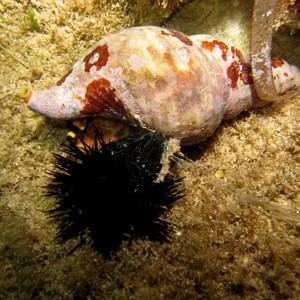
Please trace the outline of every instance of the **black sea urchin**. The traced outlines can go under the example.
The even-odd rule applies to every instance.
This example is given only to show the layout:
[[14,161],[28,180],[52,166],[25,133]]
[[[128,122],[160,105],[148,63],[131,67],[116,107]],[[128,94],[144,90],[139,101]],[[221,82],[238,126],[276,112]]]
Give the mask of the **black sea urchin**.
[[59,229],[57,236],[60,242],[79,237],[80,243],[88,243],[106,255],[117,249],[122,240],[134,237],[143,237],[162,242],[168,240],[172,229],[171,224],[161,219],[161,215],[177,200],[183,196],[183,190],[179,188],[182,179],[175,179],[167,176],[161,181],[156,181],[158,174],[162,168],[161,160],[167,143],[171,139],[158,133],[147,132],[134,135],[115,142],[105,143],[101,135],[96,132],[94,146],[90,146],[84,143],[84,149],[79,148],[72,142],[63,149],[61,154],[55,154],[55,170],[50,172],[51,181],[47,186],[47,195],[57,198],[56,207],[48,211],[51,217],[57,217],[59,221]]

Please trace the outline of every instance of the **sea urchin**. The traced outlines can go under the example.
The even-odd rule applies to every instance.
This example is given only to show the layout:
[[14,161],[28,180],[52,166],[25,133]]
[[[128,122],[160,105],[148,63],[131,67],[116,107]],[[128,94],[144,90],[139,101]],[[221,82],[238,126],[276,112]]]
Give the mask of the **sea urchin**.
[[[88,243],[105,254],[109,254],[117,249],[123,240],[135,237],[143,237],[162,242],[168,240],[172,231],[172,224],[161,219],[162,214],[177,200],[183,196],[183,189],[179,187],[183,179],[164,176],[162,180],[158,180],[158,175],[161,171],[163,165],[161,161],[170,138],[155,132],[139,133],[115,142],[105,143],[102,136],[97,131],[95,135],[93,147],[83,142],[84,148],[80,148],[73,142],[64,146],[61,154],[55,154],[54,170],[50,172],[51,180],[47,187],[47,195],[56,198],[56,206],[48,211],[49,215],[59,220],[59,228],[57,237],[60,242],[79,237],[79,244]],[[170,155],[168,162],[172,163],[174,156]]]

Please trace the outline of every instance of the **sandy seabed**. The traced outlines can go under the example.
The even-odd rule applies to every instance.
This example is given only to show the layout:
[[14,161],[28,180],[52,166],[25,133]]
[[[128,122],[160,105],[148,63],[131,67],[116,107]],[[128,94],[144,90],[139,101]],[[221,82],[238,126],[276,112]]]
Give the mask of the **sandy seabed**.
[[[87,48],[104,35],[126,27],[139,24],[142,10],[133,10],[129,1],[21,1],[3,0],[0,4],[0,69],[1,141],[0,162],[1,166],[0,189],[0,299],[279,299],[298,299],[300,292],[300,180],[300,97],[263,108],[246,112],[233,120],[225,122],[206,143],[182,150],[193,162],[180,165],[179,172],[185,179],[186,196],[175,204],[166,218],[177,225],[177,231],[170,243],[162,244],[148,241],[136,240],[129,244],[125,242],[111,259],[104,259],[101,254],[87,246],[77,249],[72,255],[67,254],[66,246],[58,244],[54,239],[56,232],[56,221],[47,218],[44,211],[52,206],[51,199],[43,197],[43,188],[47,183],[46,171],[51,170],[53,159],[52,153],[57,151],[66,138],[67,122],[50,120],[29,110],[19,96],[19,89],[26,84],[38,89],[48,87],[61,78]],[[30,28],[27,10],[34,11],[40,28]],[[155,20],[166,17],[163,13],[155,16]],[[187,26],[183,15],[183,30]]]

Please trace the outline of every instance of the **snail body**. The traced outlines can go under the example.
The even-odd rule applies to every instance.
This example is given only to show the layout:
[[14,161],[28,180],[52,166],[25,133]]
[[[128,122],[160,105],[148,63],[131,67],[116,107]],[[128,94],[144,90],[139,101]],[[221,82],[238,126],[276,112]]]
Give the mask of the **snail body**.
[[[177,31],[153,26],[141,26],[128,28],[103,38],[86,52],[66,75],[53,86],[48,89],[40,91],[32,91],[24,96],[29,108],[50,118],[67,119],[76,119],[90,116],[116,119],[135,127],[139,127],[180,138],[182,146],[199,143],[211,136],[223,119],[229,119],[252,107],[263,105],[254,89],[250,64],[245,61],[241,52],[234,46],[206,35],[187,36]],[[275,57],[272,61],[274,81],[278,94],[283,94],[288,90],[300,88],[300,73],[299,69]]]

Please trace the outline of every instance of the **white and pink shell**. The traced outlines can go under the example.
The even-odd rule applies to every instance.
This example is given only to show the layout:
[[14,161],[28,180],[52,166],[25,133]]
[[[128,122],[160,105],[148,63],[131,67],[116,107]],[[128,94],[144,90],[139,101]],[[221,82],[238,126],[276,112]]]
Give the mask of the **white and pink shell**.
[[[177,31],[153,26],[141,26],[128,28],[104,38],[86,52],[68,73],[55,85],[46,90],[32,92],[29,97],[25,97],[29,108],[51,118],[74,119],[90,116],[118,119],[132,125],[159,132],[181,139],[182,145],[196,144],[208,138],[224,119],[230,119],[247,109],[265,104],[257,95],[254,88],[250,64],[245,61],[241,52],[234,46],[206,35],[187,36]],[[275,85],[278,95],[300,87],[300,70],[278,58],[273,58],[272,62]]]

